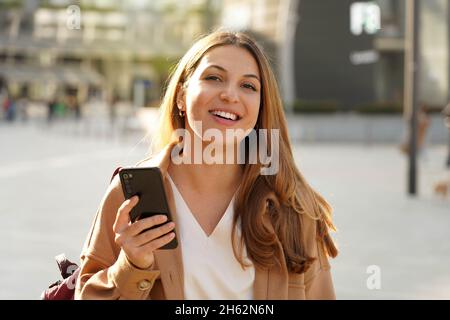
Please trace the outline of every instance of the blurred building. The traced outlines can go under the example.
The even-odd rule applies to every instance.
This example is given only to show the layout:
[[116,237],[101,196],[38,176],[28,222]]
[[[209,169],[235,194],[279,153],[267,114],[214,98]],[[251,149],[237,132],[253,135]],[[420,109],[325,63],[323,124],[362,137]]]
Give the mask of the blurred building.
[[64,94],[68,90],[76,92],[81,100],[93,95],[108,96],[117,95],[124,99],[134,99],[137,105],[148,105],[151,100],[159,98],[162,85],[166,79],[169,66],[181,55],[191,43],[193,38],[205,30],[204,14],[205,0],[190,0],[186,1],[166,0],[141,1],[97,0],[74,1],[58,0],[51,1],[27,0],[20,1],[7,0],[0,2],[0,77],[3,77],[11,93],[26,92],[32,99],[49,99],[56,95]]
[[[298,101],[315,102],[318,107],[322,104],[333,104],[343,109],[354,108],[369,104],[377,105],[388,104],[402,105],[403,96],[404,54],[405,0],[379,0],[373,1],[337,0],[266,0],[254,1],[223,0],[223,24],[240,29],[261,33],[274,43],[276,59],[275,63],[284,99],[289,104]],[[427,0],[421,1],[420,49],[421,53],[420,94],[420,101],[436,107],[444,106],[449,99],[449,4],[447,0]]]
[[293,78],[295,73],[293,68],[294,58],[294,43],[295,45],[294,33],[297,21],[296,19],[297,15],[298,1],[286,0],[249,0],[245,1],[235,0],[221,0],[221,10],[220,25],[227,28],[237,30],[242,30],[251,34],[262,46],[272,65],[281,85],[281,90],[285,100],[289,101],[293,100],[295,96]]
[[[299,3],[299,21],[296,39],[296,87],[297,97],[307,100],[320,100],[325,98],[338,101],[347,107],[352,107],[375,102],[403,102],[405,1],[389,0],[380,0],[366,3],[377,5],[380,11],[380,29],[368,30],[367,26],[371,23],[369,13],[356,11],[352,17],[351,8],[357,1],[346,0],[342,1],[324,0],[318,1],[304,0]],[[448,0],[432,0],[430,1],[420,1],[420,80],[420,101],[429,105],[444,106],[448,100],[449,90],[448,76],[449,72],[449,52],[448,47],[449,11]],[[352,30],[352,21],[356,30]]]
[[[342,109],[355,108],[365,104],[390,103],[401,105],[403,97],[405,0],[379,0],[375,1],[335,0],[141,0],[122,1],[115,0],[2,0],[0,4],[0,76],[13,94],[25,93],[34,99],[47,99],[67,91],[75,91],[82,100],[93,95],[109,97],[113,94],[134,101],[136,105],[147,105],[153,100],[158,100],[170,66],[179,58],[199,35],[218,27],[244,30],[253,34],[266,50],[277,74],[284,99],[288,106],[300,101],[337,105]],[[431,105],[444,106],[449,98],[449,14],[450,6],[446,0],[421,1],[420,41],[421,45],[420,101]],[[379,22],[373,19],[379,9]],[[361,3],[369,5],[365,10]]]

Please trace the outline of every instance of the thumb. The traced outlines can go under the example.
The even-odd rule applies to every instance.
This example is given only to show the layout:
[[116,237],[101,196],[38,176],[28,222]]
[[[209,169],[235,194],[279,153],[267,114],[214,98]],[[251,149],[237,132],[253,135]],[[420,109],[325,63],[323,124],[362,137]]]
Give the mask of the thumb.
[[138,202],[138,197],[136,196],[131,197],[133,198],[128,199],[122,203],[118,210],[115,221],[113,227],[113,229],[115,233],[119,233],[123,231],[128,225],[130,220],[130,218],[129,214],[132,209]]

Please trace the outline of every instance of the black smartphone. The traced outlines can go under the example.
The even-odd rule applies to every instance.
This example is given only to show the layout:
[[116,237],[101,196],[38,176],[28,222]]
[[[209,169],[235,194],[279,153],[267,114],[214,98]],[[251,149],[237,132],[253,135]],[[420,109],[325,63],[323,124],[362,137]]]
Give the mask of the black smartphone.
[[[119,173],[123,191],[125,198],[128,199],[136,195],[139,197],[139,203],[130,211],[130,218],[131,222],[155,215],[165,214],[169,219],[163,224],[173,220],[170,211],[163,183],[162,175],[160,169],[157,167],[131,167],[129,168],[122,168]],[[161,249],[173,249],[179,246],[176,235],[171,242],[160,248]],[[161,225],[157,225],[152,228],[156,228]],[[175,228],[171,231],[175,232]]]

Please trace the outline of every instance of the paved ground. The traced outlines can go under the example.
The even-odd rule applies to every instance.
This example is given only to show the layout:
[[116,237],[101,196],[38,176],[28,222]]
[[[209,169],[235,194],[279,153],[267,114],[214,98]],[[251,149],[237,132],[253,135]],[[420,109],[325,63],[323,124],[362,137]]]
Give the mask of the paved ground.
[[[432,191],[432,185],[446,173],[442,166],[445,153],[444,146],[436,146],[427,150],[427,161],[420,160],[419,195],[416,199],[406,196],[406,161],[393,145],[381,145],[368,147],[353,145],[296,145],[295,155],[300,168],[314,187],[325,196],[335,209],[335,221],[339,231],[336,236],[341,252],[333,264],[333,272],[338,298],[367,299],[450,299],[450,199],[437,198]],[[381,272],[381,290],[368,290],[366,283],[369,276],[366,269],[374,264]]]
[[[339,299],[421,299],[425,298],[450,299],[450,197],[443,199],[432,195],[432,184],[445,173],[443,165],[446,152],[445,145],[430,146],[424,159],[420,159],[419,196],[415,198],[406,197],[406,161],[393,145],[323,144],[296,144],[294,150],[299,168],[314,187],[329,200],[335,209],[335,221],[340,231],[335,235],[342,253],[333,263],[333,275],[337,294]],[[0,299],[38,299],[41,292],[48,284],[60,278],[53,256],[62,252],[73,259],[77,258],[93,217],[115,167],[132,164],[143,157],[147,148],[146,140],[140,141],[140,135],[135,133],[119,139],[104,135],[81,135],[71,130],[71,126],[59,125],[50,129],[35,125],[10,125],[0,122],[0,186],[0,213],[2,220],[0,227],[0,250],[2,257],[0,268]],[[366,284],[368,276],[367,267],[377,265],[381,273],[381,289],[369,290]]]

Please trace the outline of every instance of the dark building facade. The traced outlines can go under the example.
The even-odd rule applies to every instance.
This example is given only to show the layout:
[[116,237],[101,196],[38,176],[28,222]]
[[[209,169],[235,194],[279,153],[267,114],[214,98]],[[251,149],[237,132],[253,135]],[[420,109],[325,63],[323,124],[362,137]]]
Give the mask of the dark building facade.
[[[299,0],[298,5],[298,21],[295,33],[294,59],[295,75],[295,99],[300,101],[331,102],[338,104],[340,109],[356,109],[364,105],[386,103],[402,105],[403,98],[404,56],[404,34],[406,2],[401,0],[356,1],[352,0]],[[420,74],[419,82],[421,103],[436,106],[444,106],[449,99],[449,10],[450,6],[446,0],[420,1]],[[364,11],[360,17],[351,14],[352,5],[360,5],[361,3],[375,6],[379,12],[379,28],[370,30],[370,18]],[[357,23],[363,29],[356,33],[354,29],[355,18]]]
[[353,35],[350,30],[350,4],[355,1],[343,0],[338,1],[332,0],[310,1],[304,0],[299,3],[299,20],[296,32],[295,53],[295,85],[297,99],[319,101],[323,100],[336,101],[348,106],[369,102],[375,100],[375,67],[374,63],[354,65],[349,58],[352,53],[356,52],[373,50],[374,36],[364,33],[357,36]]

